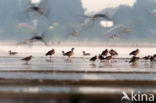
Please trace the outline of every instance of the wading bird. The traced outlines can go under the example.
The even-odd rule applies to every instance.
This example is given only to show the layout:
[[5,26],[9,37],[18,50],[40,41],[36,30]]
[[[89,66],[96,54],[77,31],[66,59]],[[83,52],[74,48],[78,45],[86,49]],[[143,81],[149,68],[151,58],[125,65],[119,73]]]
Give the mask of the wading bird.
[[152,62],[156,61],[156,54],[154,54],[154,55],[150,57],[150,61]]
[[100,54],[103,56],[107,56],[109,52],[108,53],[108,49],[106,49]]
[[48,56],[49,54],[50,58],[51,60],[51,57],[54,53],[55,55],[55,50],[53,49],[49,51],[44,55]]
[[102,54],[99,54],[98,59],[101,61],[105,60],[105,56],[104,58]]
[[92,54],[88,53],[84,52],[86,51],[81,52],[83,53],[83,56],[90,56]]
[[63,51],[62,50],[63,56],[68,56],[69,58],[74,55],[74,48],[71,48],[71,51],[66,52],[66,53]]
[[147,62],[147,60],[150,60],[151,56],[149,55],[142,58],[142,59],[146,60],[144,61]]
[[131,55],[135,56],[139,54],[139,49],[137,49],[128,54]]
[[26,57],[20,60],[22,60],[26,62],[27,65],[29,60],[30,61],[32,57],[33,56],[29,56],[27,57]]
[[90,58],[90,61],[95,62],[97,59],[97,55],[95,55],[95,56]]
[[109,52],[111,56],[117,56],[118,54],[115,50],[111,49]]
[[9,54],[10,55],[15,55],[19,53],[17,52],[12,52],[10,49]]

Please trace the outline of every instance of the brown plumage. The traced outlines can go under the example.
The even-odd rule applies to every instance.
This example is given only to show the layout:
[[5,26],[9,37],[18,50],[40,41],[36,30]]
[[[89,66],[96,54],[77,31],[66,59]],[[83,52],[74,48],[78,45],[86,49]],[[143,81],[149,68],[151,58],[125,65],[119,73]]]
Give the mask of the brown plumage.
[[95,62],[97,60],[97,56],[95,55],[94,57],[90,58],[90,61]]
[[49,51],[46,53],[46,57],[47,56],[49,55],[51,59],[51,57],[54,53],[55,55],[55,50],[53,49]]
[[140,57],[133,56],[129,62],[130,63],[134,63],[140,59]]
[[149,55],[142,58],[146,61],[149,60],[150,60],[151,56]]
[[12,52],[10,49],[9,54],[10,55],[15,55],[19,53],[16,52]]
[[128,54],[131,55],[135,56],[139,54],[139,49],[137,49]]
[[29,60],[30,61],[32,57],[33,56],[30,56],[26,57],[20,60],[26,61],[26,63],[27,65]]
[[112,58],[112,56],[108,56],[104,58],[107,60],[110,61]]
[[156,60],[156,54],[154,54],[154,55],[150,57],[150,61],[152,62]]
[[83,56],[90,56],[92,54],[88,53],[85,53],[87,52],[83,51]]
[[101,55],[106,56],[108,55],[108,50],[106,48],[101,54]]
[[101,62],[102,61],[106,59],[102,56],[104,55],[99,54],[98,58]]
[[66,53],[63,51],[62,50],[63,56],[68,56],[69,58],[74,55],[74,48],[71,48],[71,51],[66,52]]
[[111,56],[115,56],[119,54],[114,50],[112,48],[109,52]]

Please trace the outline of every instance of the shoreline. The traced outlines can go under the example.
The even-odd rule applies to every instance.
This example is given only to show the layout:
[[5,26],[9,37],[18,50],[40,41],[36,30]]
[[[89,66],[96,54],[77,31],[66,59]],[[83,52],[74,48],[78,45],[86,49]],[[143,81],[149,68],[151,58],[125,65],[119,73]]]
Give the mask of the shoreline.
[[[95,46],[100,47],[152,47],[150,48],[155,47],[156,47],[156,43],[139,43],[141,44],[137,43],[125,43],[127,44],[123,43],[70,43],[56,44],[51,43],[47,46],[44,45],[39,43],[34,43],[33,47],[34,46],[38,46],[47,47],[53,46],[57,47],[61,46],[66,47],[73,47],[71,46],[78,47],[97,47]],[[20,47],[24,46],[22,47],[26,46],[30,46],[25,44],[23,45],[16,45],[16,43],[14,42],[3,43],[5,42],[1,43],[0,44],[2,46],[20,46],[18,47],[22,46]]]

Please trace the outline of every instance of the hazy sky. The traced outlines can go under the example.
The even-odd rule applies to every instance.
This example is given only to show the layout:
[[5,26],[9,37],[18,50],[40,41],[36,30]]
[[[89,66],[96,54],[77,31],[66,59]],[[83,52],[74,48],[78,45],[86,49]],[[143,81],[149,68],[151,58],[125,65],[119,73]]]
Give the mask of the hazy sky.
[[[133,4],[136,0],[81,0],[83,4],[83,7],[88,9],[86,10],[89,12],[94,11],[98,11],[104,8],[115,7],[116,7],[122,4],[132,6]],[[32,0],[32,2],[38,2],[41,0]]]
[[82,0],[83,4],[84,7],[87,8],[88,11],[98,11],[104,8],[112,7],[116,7],[120,5],[121,4],[129,5],[132,6],[135,1],[136,0]]

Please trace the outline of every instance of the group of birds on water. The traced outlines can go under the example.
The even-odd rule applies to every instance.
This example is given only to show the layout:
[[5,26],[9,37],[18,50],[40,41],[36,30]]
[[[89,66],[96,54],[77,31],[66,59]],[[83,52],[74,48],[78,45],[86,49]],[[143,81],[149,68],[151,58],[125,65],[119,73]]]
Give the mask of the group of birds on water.
[[[74,48],[71,48],[71,51],[66,51],[68,52],[62,51],[63,56],[68,56],[69,58],[74,55]],[[50,56],[50,59],[53,57],[51,56],[55,54],[55,49],[52,49],[48,51],[45,55],[46,56]],[[32,58],[34,56],[28,56],[26,57],[20,60],[22,60],[26,62],[27,65],[28,63]],[[10,50],[9,53],[9,55],[14,55],[18,54],[18,52],[14,52]],[[86,54],[85,53],[85,55],[86,55]]]
[[[98,55],[100,56],[95,55],[94,57],[90,58],[90,61],[94,62],[98,59],[101,61],[106,61],[104,60],[110,61],[116,56],[118,56],[118,53],[114,50],[112,48],[109,52],[108,49],[106,49],[100,54]],[[150,55],[142,57],[142,58],[137,56],[140,52],[140,50],[138,49],[135,50],[129,53],[130,56],[132,56],[129,61],[129,63],[135,63],[141,59],[145,60],[147,63],[148,60],[152,62],[156,61],[156,54],[155,54],[152,56]]]
[[[114,49],[107,50],[109,49],[104,49],[106,50],[102,51],[102,53],[97,56],[97,55],[94,56],[89,59],[89,62],[90,60],[93,64],[98,58],[101,62],[109,61],[107,62],[112,62],[113,58],[114,58],[119,55],[118,54]],[[152,62],[156,61],[156,54],[152,55],[154,56],[147,55],[149,56],[141,57],[143,58],[136,56],[139,54],[140,50],[138,49],[135,50],[129,53],[130,57],[132,54],[132,56],[129,61],[129,63],[136,63],[138,60],[143,59],[146,61],[148,61],[148,60]],[[71,50],[66,52],[64,51],[62,51],[62,55],[65,56],[66,56],[70,59],[72,55],[73,57],[74,53],[74,49],[76,48],[71,48]],[[52,49],[48,51],[45,55],[46,56],[50,56],[50,61],[51,59],[53,54],[54,56],[55,52],[55,49]],[[27,65],[28,63],[32,58],[34,56],[28,56],[26,57],[20,60],[22,60],[26,62]],[[84,51],[82,51],[84,57],[85,56],[90,56],[91,54],[92,53],[87,53]],[[19,53],[17,52],[15,52],[9,51],[9,55],[15,55]]]

